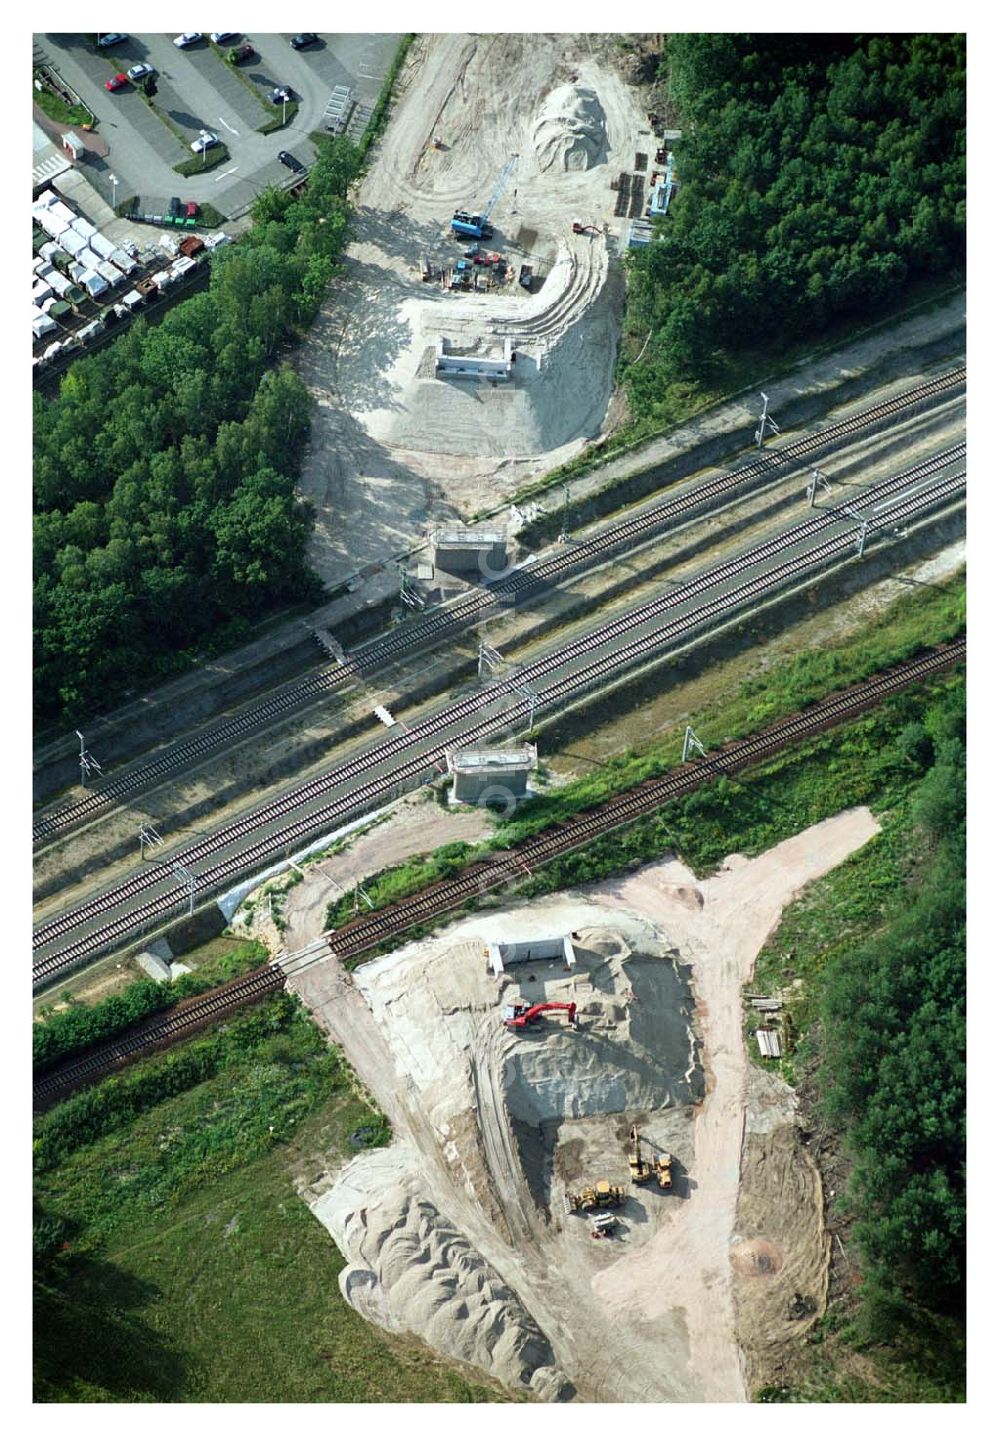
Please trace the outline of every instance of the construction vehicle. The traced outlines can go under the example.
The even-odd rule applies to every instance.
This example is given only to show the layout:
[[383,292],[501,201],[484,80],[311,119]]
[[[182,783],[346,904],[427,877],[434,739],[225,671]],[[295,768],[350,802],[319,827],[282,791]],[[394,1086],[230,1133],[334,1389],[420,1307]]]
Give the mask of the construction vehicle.
[[456,210],[451,221],[451,230],[457,237],[471,237],[477,239],[490,239],[493,235],[493,230],[488,221],[493,208],[501,196],[516,165],[518,157],[515,153],[507,162],[482,213],[474,214],[466,210]]
[[530,1006],[523,1003],[517,1003],[504,1008],[503,1016],[505,1025],[509,1028],[518,1029],[525,1029],[538,1020],[541,1014],[549,1010],[564,1010],[567,1014],[567,1023],[571,1025],[575,1022],[576,1003],[545,1002]]
[[610,1184],[607,1180],[597,1180],[594,1185],[584,1187],[579,1194],[567,1194],[567,1200],[570,1211],[588,1213],[596,1210],[619,1206],[626,1200],[627,1194],[625,1187]]
[[525,263],[521,265],[518,280],[520,286],[529,291],[531,290],[533,283],[533,265]]
[[599,234],[601,231],[597,225],[589,224],[584,224],[578,221],[572,221],[572,232],[575,234],[582,234],[588,232]]
[[611,1237],[619,1221],[613,1213],[601,1213],[591,1218],[591,1237],[595,1239],[606,1239]]
[[653,1166],[641,1157],[641,1141],[637,1126],[633,1124],[630,1129],[629,1140],[629,1164],[632,1183],[640,1184],[646,1182],[653,1173]]
[[668,1190],[672,1188],[672,1156],[668,1153],[660,1153],[656,1159],[655,1170],[659,1187]]

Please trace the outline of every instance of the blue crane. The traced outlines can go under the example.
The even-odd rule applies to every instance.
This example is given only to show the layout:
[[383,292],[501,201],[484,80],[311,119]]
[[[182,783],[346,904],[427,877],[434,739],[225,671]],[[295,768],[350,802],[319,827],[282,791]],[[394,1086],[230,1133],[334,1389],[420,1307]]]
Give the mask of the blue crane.
[[493,230],[488,221],[492,210],[502,194],[515,167],[519,156],[515,154],[508,160],[501,173],[486,205],[481,214],[473,214],[465,210],[456,210],[451,221],[451,230],[456,236],[488,239],[493,236]]

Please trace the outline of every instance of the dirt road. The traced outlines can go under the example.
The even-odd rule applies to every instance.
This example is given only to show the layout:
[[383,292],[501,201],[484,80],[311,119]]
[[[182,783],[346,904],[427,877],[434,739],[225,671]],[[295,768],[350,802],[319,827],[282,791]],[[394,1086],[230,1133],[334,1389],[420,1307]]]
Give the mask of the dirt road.
[[[420,1251],[420,1226],[436,1247],[443,1218],[459,1240],[445,1277],[459,1299],[465,1298],[466,1244],[477,1248],[488,1270],[513,1294],[526,1331],[505,1363],[495,1341],[476,1349],[477,1363],[521,1384],[545,1347],[537,1395],[569,1394],[596,1401],[741,1401],[746,1394],[734,1312],[732,1248],[756,1256],[752,1226],[737,1232],[736,1207],[748,1093],[740,992],[758,951],[790,898],[873,836],[878,828],[868,811],[852,809],[749,861],[734,855],[716,877],[701,882],[671,859],[583,895],[568,892],[461,921],[441,934],[367,964],[352,978],[328,961],[293,977],[293,983],[345,1051],[392,1120],[399,1147],[408,1149],[403,1202],[398,1187],[403,1164],[385,1163],[393,1188],[379,1194],[380,1163],[335,1184],[314,1209],[350,1254],[361,1227],[375,1230],[388,1215],[412,1229],[414,1264],[394,1255],[383,1267],[371,1236],[355,1283],[376,1306],[382,1293],[398,1307],[400,1269],[426,1266],[444,1328],[448,1325],[440,1262]],[[579,944],[576,968],[535,965],[533,998],[577,998],[583,1016],[578,1030],[554,1019],[526,1037],[504,1029],[496,1008],[505,995],[483,971],[483,942],[491,938],[545,937],[570,928]],[[616,1240],[595,1243],[561,1205],[567,1178],[624,1176],[626,1127],[639,1111],[648,1146],[673,1149],[679,1174],[674,1195],[632,1186]],[[814,1278],[821,1305],[826,1262],[814,1210],[793,1208],[765,1230],[784,1240],[788,1263]],[[685,1020],[693,1018],[705,1077],[695,1079]],[[807,1174],[789,1183],[782,1197],[809,1195]],[[529,1175],[523,1140],[540,1139]],[[774,1187],[774,1177],[756,1168],[757,1184]],[[426,1328],[429,1340],[451,1334]],[[544,1217],[531,1191],[548,1204]]]

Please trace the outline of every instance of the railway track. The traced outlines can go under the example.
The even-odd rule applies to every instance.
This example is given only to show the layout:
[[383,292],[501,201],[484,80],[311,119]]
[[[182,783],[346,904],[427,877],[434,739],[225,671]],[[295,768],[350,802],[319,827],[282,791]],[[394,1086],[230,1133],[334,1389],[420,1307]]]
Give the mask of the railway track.
[[33,845],[39,846],[104,813],[148,784],[237,742],[267,724],[348,686],[351,681],[424,646],[429,646],[516,603],[526,603],[553,584],[653,537],[668,525],[696,516],[700,509],[712,507],[825,448],[934,397],[951,392],[966,381],[965,365],[796,441],[707,482],[692,491],[657,504],[539,562],[501,576],[486,589],[471,591],[442,609],[412,619],[348,653],[344,666],[320,670],[289,685],[245,710],[167,749],[131,772],[107,778],[98,789],[79,800],[43,813],[33,825]]
[[[786,532],[698,576],[525,668],[518,680],[538,684],[537,706],[550,706],[579,694],[603,677],[619,674],[633,663],[717,616],[728,614],[849,551],[857,540],[856,513],[862,512],[874,533],[956,496],[964,486],[964,472],[927,483],[965,454],[961,444],[871,488],[849,513],[842,506],[823,510]],[[435,739],[430,748],[420,750],[403,763],[368,780],[365,785],[289,823],[285,819],[351,777],[369,773],[386,758],[386,747],[374,747],[341,766],[194,843],[180,853],[186,869],[217,855],[209,869],[197,871],[203,894],[232,882],[295,844],[420,778],[442,758],[458,737],[449,729],[473,714],[480,718],[459,737],[465,744],[506,730],[528,706],[528,698],[508,682],[458,700],[399,737],[389,753]],[[59,950],[42,954],[33,967],[36,987],[105,948],[112,948],[156,919],[169,915],[188,895],[174,881],[168,866],[148,865],[112,889],[38,928],[34,934],[35,948],[40,950],[79,927],[149,892],[140,911],[128,910]],[[797,543],[839,523],[839,530],[825,540],[767,570],[753,574],[751,569]],[[747,579],[668,621],[662,620],[671,606],[703,596],[744,572]],[[227,855],[225,849],[244,840],[261,826],[279,818],[284,823],[249,846]],[[654,633],[640,633],[626,643],[597,654],[604,647],[654,618],[659,623]],[[586,666],[559,676],[559,668],[586,656]],[[486,712],[500,697],[504,708]],[[916,493],[908,490],[921,481],[927,484]]]
[[[852,718],[913,683],[945,671],[966,658],[965,637],[882,672],[752,736],[731,743],[697,763],[684,764],[613,798],[598,808],[526,840],[512,850],[493,853],[459,873],[382,910],[361,916],[327,937],[328,951],[343,960],[364,953],[385,939],[419,927],[462,906],[468,900],[528,876],[552,860],[651,813],[721,775],[731,775],[777,754],[784,748]],[[283,988],[287,977],[280,964],[272,964],[149,1019],[130,1034],[40,1073],[33,1082],[36,1106],[44,1106],[82,1084],[113,1072],[133,1057],[204,1027],[238,1008]]]

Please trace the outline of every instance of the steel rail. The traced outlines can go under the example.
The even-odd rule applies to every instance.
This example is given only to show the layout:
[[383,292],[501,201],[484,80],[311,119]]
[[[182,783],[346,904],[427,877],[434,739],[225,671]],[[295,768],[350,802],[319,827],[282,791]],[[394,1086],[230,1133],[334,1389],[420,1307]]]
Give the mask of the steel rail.
[[[718,776],[737,772],[792,744],[848,719],[918,680],[938,673],[966,658],[965,637],[914,658],[778,722],[761,732],[725,746],[697,763],[689,763],[652,778],[557,827],[528,838],[510,852],[500,852],[435,885],[379,911],[361,916],[328,936],[329,951],[341,959],[365,952],[386,938],[426,924],[429,917],[450,912],[474,895],[509,883],[564,854],[650,813]],[[214,1021],[222,1014],[284,987],[287,976],[279,964],[271,964],[179,1007],[153,1016],[130,1034],[41,1072],[34,1081],[35,1102],[42,1104],[92,1078],[111,1071],[136,1054]]]
[[709,481],[690,492],[669,499],[541,561],[498,578],[486,590],[471,592],[438,611],[426,614],[351,651],[346,665],[311,675],[221,723],[162,752],[136,770],[109,779],[83,799],[42,814],[33,826],[33,843],[40,843],[114,806],[118,799],[242,736],[273,719],[347,685],[351,679],[505,607],[505,597],[523,597],[533,590],[646,538],[676,518],[693,516],[697,509],[744,488],[762,475],[779,474],[786,465],[920,402],[961,385],[967,377],[963,366],[829,427],[765,454],[753,462]]
[[[648,635],[643,635],[538,693],[541,706],[583,689],[602,675],[624,669],[635,656],[646,655],[666,641],[815,566],[856,542],[856,528],[852,528],[719,596]],[[429,768],[450,747],[447,739],[362,788],[261,839],[255,845],[213,865],[199,876],[204,890],[266,862],[267,858],[304,836],[402,786]],[[145,903],[141,911],[132,910],[59,951],[37,960],[33,972],[36,983],[50,978],[107,943],[175,907],[186,896],[171,886]],[[250,815],[182,852],[188,866],[245,836],[262,823],[286,813],[344,779],[350,771],[342,767],[292,795]],[[168,871],[148,869],[36,931],[36,947],[138,895],[142,890],[167,879]],[[716,569],[617,621],[611,634],[621,634],[683,599],[724,579]],[[876,529],[909,516],[960,490],[963,473],[871,517],[870,526]],[[571,656],[561,653],[540,660],[525,673],[533,680],[611,638],[602,630],[599,643],[594,636],[579,643]],[[506,710],[488,716],[462,736],[467,741],[505,729],[524,704],[523,697]],[[451,706],[401,738],[399,745],[411,744],[441,730],[458,717]],[[836,507],[786,533],[786,546],[801,538],[801,527],[811,531],[845,514]],[[884,498],[887,488],[928,470],[930,461],[869,491],[866,501]],[[725,565],[725,577],[757,564],[761,548]],[[494,692],[481,692],[461,703],[463,715],[497,698]],[[763,545],[769,555],[780,548],[775,539]],[[384,746],[365,754],[381,760]],[[508,686],[503,692],[512,700],[515,694]]]

